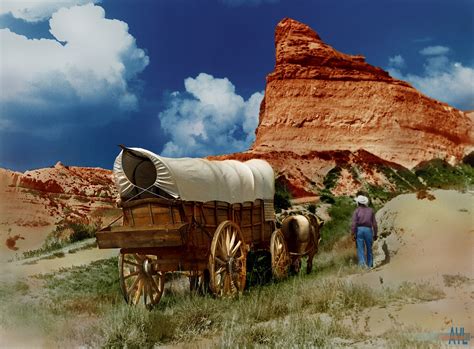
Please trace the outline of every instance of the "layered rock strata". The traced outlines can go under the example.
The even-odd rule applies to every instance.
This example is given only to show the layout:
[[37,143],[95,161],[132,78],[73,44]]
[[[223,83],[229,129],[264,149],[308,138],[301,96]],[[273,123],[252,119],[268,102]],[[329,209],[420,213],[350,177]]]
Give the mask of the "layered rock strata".
[[[112,171],[103,169],[66,166],[58,162],[54,167],[34,170],[21,173],[0,168],[0,238],[4,241],[9,237],[21,234],[27,244],[32,238],[41,246],[42,240],[30,234],[44,235],[54,230],[56,225],[66,222],[78,222],[86,224],[96,224],[100,225],[107,222],[120,213],[116,208],[116,201],[117,193],[112,180]],[[29,248],[39,247],[33,246]]]
[[355,151],[363,149],[385,160],[411,168],[420,162],[434,158],[442,158],[454,163],[474,148],[473,120],[466,113],[424,95],[405,82],[394,79],[386,72],[365,62],[364,57],[344,54],[325,44],[311,28],[297,21],[287,18],[277,24],[275,35],[276,63],[274,71],[268,75],[264,98],[262,102],[255,141],[250,150],[254,155],[279,152],[283,154],[288,151],[301,156],[317,151]]

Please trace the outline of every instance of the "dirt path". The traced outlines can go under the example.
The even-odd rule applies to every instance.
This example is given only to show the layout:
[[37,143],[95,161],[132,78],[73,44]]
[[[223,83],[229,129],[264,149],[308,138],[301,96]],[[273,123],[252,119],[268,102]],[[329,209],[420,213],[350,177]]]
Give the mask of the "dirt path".
[[25,278],[33,275],[57,271],[63,268],[69,268],[75,266],[86,265],[97,260],[110,258],[118,255],[118,249],[107,249],[101,250],[96,247],[93,247],[72,253],[70,251],[81,247],[91,243],[95,239],[89,239],[82,242],[68,246],[56,252],[63,252],[65,257],[57,257],[49,259],[42,259],[45,257],[50,256],[54,253],[50,253],[40,257],[31,258],[9,262],[0,263],[0,280],[5,281],[13,281],[20,278]]

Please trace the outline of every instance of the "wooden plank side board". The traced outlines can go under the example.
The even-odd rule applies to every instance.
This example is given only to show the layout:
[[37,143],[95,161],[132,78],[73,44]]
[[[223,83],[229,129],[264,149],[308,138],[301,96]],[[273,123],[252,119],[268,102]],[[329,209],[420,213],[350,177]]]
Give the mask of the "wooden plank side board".
[[180,271],[203,270],[207,269],[207,265],[209,256],[209,249],[201,249],[197,248],[192,250],[181,247],[144,247],[142,248],[123,248],[119,251],[124,254],[134,254],[136,253],[146,255],[153,255],[157,257],[154,260],[154,264],[157,269],[163,272],[170,271]]
[[[271,219],[272,203],[261,200],[250,202],[231,204],[225,202],[213,201],[203,203],[174,200],[166,200],[149,198],[137,200],[123,204],[124,222],[122,227],[113,227],[110,232],[105,231],[98,233],[99,248],[131,247],[135,248],[177,246],[197,248],[209,248],[213,236],[219,224],[225,221],[230,220],[236,223],[243,233],[245,241],[249,244],[259,244],[269,239],[272,233],[270,224],[275,224]],[[185,223],[189,225],[184,231],[179,225]]]
[[212,208],[210,207],[204,206],[203,209],[203,214],[205,218],[205,225],[208,226],[217,226],[216,222],[215,209],[213,206]]
[[184,222],[181,218],[181,216],[180,212],[179,207],[174,206],[173,208],[172,206],[173,223]]
[[99,248],[129,248],[152,247],[183,246],[184,238],[188,224],[176,224],[174,225],[143,227],[114,227],[109,231],[101,231],[96,233],[96,237]]
[[273,232],[276,228],[274,221],[266,221],[264,227],[264,236],[263,241],[265,242],[269,242],[271,238],[271,236]]
[[133,232],[144,232],[165,231],[163,232],[172,231],[179,231],[183,229],[189,225],[186,223],[178,223],[176,224],[169,224],[151,225],[131,227],[119,226],[115,226],[111,227],[111,231],[112,233],[117,232],[122,232],[126,231]]
[[252,242],[253,239],[252,230],[250,227],[244,228],[241,227],[241,231],[243,235],[244,239],[247,244],[251,244],[249,243]]

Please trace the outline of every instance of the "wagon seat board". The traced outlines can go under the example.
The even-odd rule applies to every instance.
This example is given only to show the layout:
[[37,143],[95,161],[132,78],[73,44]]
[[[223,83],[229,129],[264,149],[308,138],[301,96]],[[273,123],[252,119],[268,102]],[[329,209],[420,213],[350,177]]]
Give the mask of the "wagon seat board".
[[240,226],[246,245],[268,248],[270,237],[274,229],[274,212],[273,207],[274,185],[274,173],[270,165],[264,160],[254,159],[244,162],[234,160],[214,161],[197,158],[166,158],[144,149],[123,147],[114,164],[114,181],[120,194],[123,213],[123,226],[108,227],[97,233],[98,248],[120,248],[131,251],[138,248],[144,253],[149,252],[155,254],[159,251],[160,256],[165,259],[176,255],[177,250],[195,255],[202,255],[204,264],[214,232],[222,221],[230,220]]

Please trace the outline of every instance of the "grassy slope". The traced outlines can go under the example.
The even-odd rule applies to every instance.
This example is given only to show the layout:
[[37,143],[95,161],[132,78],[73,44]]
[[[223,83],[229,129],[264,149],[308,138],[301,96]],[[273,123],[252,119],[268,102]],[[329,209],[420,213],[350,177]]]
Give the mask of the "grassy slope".
[[[151,311],[125,305],[119,292],[117,263],[116,259],[95,262],[89,265],[42,276],[38,279],[0,285],[0,325],[8,329],[21,327],[34,328],[61,346],[88,345],[94,347],[128,347],[135,348],[152,347],[156,344],[175,342],[190,342],[205,337],[212,339],[206,345],[221,347],[252,347],[256,346],[287,347],[316,346],[320,347],[349,346],[367,339],[366,335],[340,321],[348,318],[355,322],[360,321],[357,316],[361,309],[377,306],[385,306],[392,302],[414,302],[434,300],[443,297],[442,292],[429,285],[404,284],[398,289],[381,291],[343,281],[340,277],[358,271],[354,264],[355,257],[352,244],[347,235],[351,215],[354,207],[351,199],[346,197],[331,197],[330,188],[337,178],[337,173],[333,173],[326,183],[328,196],[334,202],[328,212],[333,219],[324,226],[322,252],[315,258],[316,271],[309,275],[300,274],[278,283],[269,283],[251,288],[238,299],[215,299],[209,296],[202,297],[185,292],[178,295],[168,291],[157,308]],[[452,168],[442,162],[435,161],[415,169],[416,175],[429,186],[473,185],[474,173],[471,167]],[[433,347],[433,343],[414,340],[407,333],[395,330],[382,337],[384,347]],[[401,191],[419,187],[411,174],[404,174],[399,186]],[[379,198],[382,202],[389,198],[383,189]],[[378,191],[372,188],[375,198]]]
[[[342,324],[341,320],[348,317],[357,321],[357,313],[362,309],[374,306],[383,306],[395,300],[418,301],[442,298],[441,292],[428,285],[404,285],[401,289],[377,291],[366,286],[352,284],[335,277],[355,272],[352,248],[336,252],[321,252],[316,261],[318,271],[308,275],[299,274],[281,282],[252,287],[237,299],[215,299],[209,296],[198,296],[187,292],[166,294],[157,308],[150,312],[144,309],[125,305],[119,291],[116,258],[95,262],[87,266],[73,268],[35,278],[34,283],[40,283],[41,287],[31,288],[28,283],[22,282],[0,286],[0,326],[7,328],[25,327],[39,331],[56,343],[67,346],[83,344],[95,347],[125,347],[137,348],[152,347],[157,343],[188,342],[204,337],[212,338],[211,344],[220,347],[252,346],[259,345],[270,346],[301,347],[313,345],[332,347],[336,341],[348,344],[366,340],[366,335]],[[400,340],[387,336],[387,343]]]

